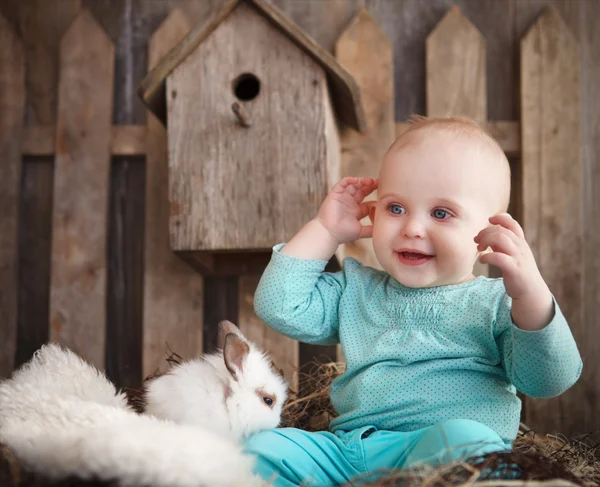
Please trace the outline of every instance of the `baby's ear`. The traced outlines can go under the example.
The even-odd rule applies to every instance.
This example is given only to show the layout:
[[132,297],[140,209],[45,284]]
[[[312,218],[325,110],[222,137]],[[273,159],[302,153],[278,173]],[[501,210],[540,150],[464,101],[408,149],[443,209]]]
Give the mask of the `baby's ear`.
[[369,206],[369,213],[368,215],[372,223],[373,224],[375,220],[375,215],[377,203],[377,201],[370,201],[368,202]]

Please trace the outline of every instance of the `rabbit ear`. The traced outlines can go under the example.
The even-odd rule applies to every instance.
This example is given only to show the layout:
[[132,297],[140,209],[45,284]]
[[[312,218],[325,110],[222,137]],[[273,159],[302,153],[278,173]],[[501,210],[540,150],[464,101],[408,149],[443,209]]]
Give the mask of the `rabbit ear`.
[[224,360],[227,368],[233,377],[233,378],[237,380],[236,374],[238,371],[242,372],[242,365],[243,359],[249,354],[249,345],[235,333],[230,333],[225,336],[225,341],[223,349]]
[[238,327],[230,321],[226,320],[222,320],[224,321],[219,322],[218,326],[217,347],[224,350],[225,343],[225,339],[227,335],[232,333],[235,334],[241,338],[243,338],[242,334]]

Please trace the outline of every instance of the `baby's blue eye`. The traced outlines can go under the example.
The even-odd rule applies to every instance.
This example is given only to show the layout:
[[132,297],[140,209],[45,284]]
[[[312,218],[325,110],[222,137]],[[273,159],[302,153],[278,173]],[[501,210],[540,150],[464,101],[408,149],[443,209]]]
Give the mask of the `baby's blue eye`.
[[432,216],[437,219],[442,220],[449,218],[451,215],[447,210],[441,209],[436,209],[432,211]]
[[389,205],[388,209],[392,214],[397,215],[403,214],[405,212],[404,208],[400,205],[396,204],[393,204]]

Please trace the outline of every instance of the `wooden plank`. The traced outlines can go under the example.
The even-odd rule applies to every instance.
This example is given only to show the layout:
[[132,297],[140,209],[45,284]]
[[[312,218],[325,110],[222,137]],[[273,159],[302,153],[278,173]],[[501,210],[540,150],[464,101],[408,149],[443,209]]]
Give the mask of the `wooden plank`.
[[19,193],[21,173],[21,150],[25,104],[25,80],[24,47],[6,19],[0,13],[0,64],[2,71],[0,78],[0,209],[0,231],[0,314],[1,318],[0,331],[0,377],[6,377],[13,371],[17,341],[17,293],[18,259]]
[[254,308],[254,295],[260,279],[260,275],[255,274],[240,276],[239,281],[239,314],[238,325],[243,334],[249,339],[271,355],[271,358],[277,367],[282,370],[292,390],[298,391],[299,346],[299,342],[283,335],[270,328],[255,315]]
[[[341,35],[336,44],[335,55],[344,68],[356,79],[363,96],[368,131],[362,134],[350,129],[344,130],[342,134],[342,176],[378,177],[380,163],[387,149],[395,139],[393,68],[393,51],[390,41],[367,10],[362,8]],[[374,252],[371,239],[364,239],[340,246],[336,254],[341,263],[345,257],[353,257],[366,265],[381,269]],[[361,222],[366,225],[371,224],[368,217]],[[367,199],[376,200],[377,196],[375,192]]]
[[60,77],[56,145],[51,289],[50,308],[51,339],[66,345],[98,368],[104,368],[106,316],[106,247],[108,186],[110,165],[110,147],[114,69],[114,46],[87,10],[83,10],[78,16],[61,41]]
[[142,333],[144,252],[145,170],[145,161],[141,158],[122,157],[113,159],[111,164],[110,179],[107,243],[107,252],[106,343],[105,367],[108,378],[118,387],[139,387],[142,381]]
[[81,9],[81,0],[63,0],[59,1],[37,0],[15,2],[16,8],[14,13],[16,25],[25,45],[28,103],[27,122],[32,125],[43,124],[54,124],[56,120],[59,46],[61,38]]
[[[148,113],[147,132],[146,208],[143,343],[143,372],[144,378],[160,369],[164,370],[167,364],[165,360],[168,354],[167,343],[171,349],[186,359],[202,354],[203,289],[203,280],[200,274],[193,269],[171,251],[169,239],[169,224],[170,210],[168,190],[168,168],[167,137],[165,128],[152,113]],[[164,55],[186,35],[190,27],[183,13],[175,9],[152,36],[149,46],[149,69],[156,65]]]
[[112,138],[111,151],[114,156],[141,156],[146,154],[146,143],[148,135],[148,130],[146,126],[136,125],[117,125],[112,127]]
[[[581,2],[581,28],[580,32],[582,73],[582,129],[584,181],[584,222],[600,222],[600,143],[600,94],[598,90],[598,82],[600,75],[600,32],[597,26],[597,20],[600,16],[600,2]],[[597,336],[597,316],[600,297],[600,232],[595,224],[584,225],[584,319],[579,329],[573,331],[583,357],[600,357],[600,340],[588,338]],[[587,398],[579,408],[580,421],[578,426],[581,431],[600,431],[600,421],[595,406],[600,400],[600,389],[597,379],[600,373],[600,362],[587,359],[585,364],[580,386],[581,395]]]
[[[111,154],[114,156],[142,156],[146,154],[147,127],[144,125],[112,125],[111,148]],[[54,125],[34,125],[25,127],[23,140],[22,153],[26,156],[45,156],[54,155],[55,147],[55,131],[56,129]]]
[[20,251],[18,284],[19,290],[19,302],[16,367],[30,360],[34,352],[47,342],[49,337],[50,258],[51,252],[53,192],[54,157],[50,156],[24,158],[20,190],[21,194],[19,244]]
[[[146,125],[113,125],[112,132],[111,152],[113,156],[142,156],[146,154]],[[54,141],[56,128],[52,125],[30,125],[25,127],[22,152],[24,156],[45,156],[54,155]],[[491,121],[481,124],[498,142],[508,156],[516,156],[521,154],[521,127],[519,121]],[[396,122],[396,137],[403,133],[410,124],[406,122]],[[357,152],[358,150],[349,139],[343,141],[344,150]],[[356,137],[358,147],[362,143],[363,137]],[[365,98],[365,106],[367,106],[368,102]],[[368,98],[366,92],[364,97]]]
[[486,62],[485,41],[482,35],[462,13],[457,6],[453,6],[427,38],[426,43],[426,91],[427,115],[432,117],[467,116],[480,122],[487,121],[486,72]]
[[[22,168],[20,199],[19,235],[18,322],[16,366],[30,359],[32,353],[48,340],[49,330],[49,294],[53,177],[53,156],[43,156],[24,157]],[[56,106],[57,98],[59,42],[80,8],[80,0],[66,0],[58,2],[49,2],[45,0],[3,2],[2,7],[11,19],[25,46],[26,80],[27,90],[25,119],[30,128],[38,124],[56,124]],[[51,135],[47,140],[52,147],[48,154],[54,154],[54,139]]]
[[[583,311],[583,233],[580,83],[580,60],[577,42],[555,8],[545,10],[521,42],[521,107],[523,191],[523,226],[541,272],[575,333],[582,327]],[[526,399],[525,423],[539,433],[550,433],[558,430],[565,434],[578,432],[580,416],[573,414],[585,401],[584,391],[576,386],[561,396],[547,400]]]
[[[461,12],[458,6],[453,6],[427,38],[426,43],[426,85],[427,115],[432,117],[467,116],[481,123],[487,121],[486,64],[486,54],[485,39],[475,27]],[[477,262],[474,267],[474,275],[489,275],[489,265]]]
[[214,277],[204,278],[204,303],[206,303],[204,309],[203,332],[203,338],[204,352],[213,352],[217,347],[217,341],[218,323],[225,319],[235,323],[239,318],[239,276],[220,276]]

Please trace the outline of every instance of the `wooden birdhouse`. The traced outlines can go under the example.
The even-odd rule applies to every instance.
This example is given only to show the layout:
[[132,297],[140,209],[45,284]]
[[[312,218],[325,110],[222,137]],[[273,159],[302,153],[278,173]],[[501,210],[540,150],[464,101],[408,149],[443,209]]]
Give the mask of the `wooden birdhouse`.
[[344,125],[363,132],[365,123],[357,84],[332,56],[278,10],[262,0],[232,0],[210,22],[191,31],[143,80],[140,89],[142,99],[167,127],[169,158],[170,238],[172,250],[177,252],[205,273],[219,272],[219,266],[244,261],[249,251],[269,251],[273,244],[288,240],[309,220],[315,216],[330,187],[340,176],[340,130]]

